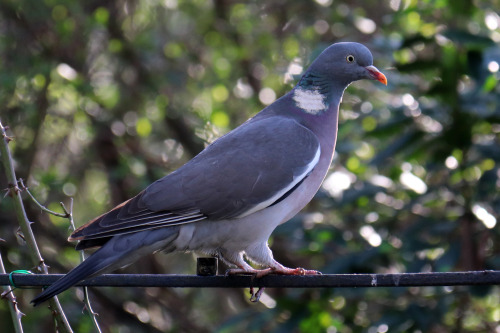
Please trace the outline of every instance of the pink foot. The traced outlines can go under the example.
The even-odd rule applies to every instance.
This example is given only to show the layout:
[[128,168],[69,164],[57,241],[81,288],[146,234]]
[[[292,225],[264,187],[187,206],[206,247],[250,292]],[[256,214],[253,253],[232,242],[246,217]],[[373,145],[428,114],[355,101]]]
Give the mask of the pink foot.
[[293,269],[280,265],[281,266],[272,267],[264,269],[242,268],[228,269],[225,274],[225,276],[231,275],[242,274],[251,274],[258,278],[271,274],[288,275],[321,275],[322,273],[318,271],[314,270],[306,270],[302,268],[297,268]]
[[[264,269],[256,269],[249,267],[244,267],[240,266],[239,268],[229,269],[225,272],[225,276],[231,275],[242,274],[250,274],[257,278],[261,278],[262,277],[270,274],[291,275],[321,275],[322,273],[318,271],[314,270],[306,270],[302,268],[298,268],[292,269],[278,264],[278,266]],[[250,287],[250,301],[256,303],[254,302],[259,302],[260,298],[263,293],[265,288],[261,287],[255,292],[253,287]]]
[[256,269],[250,268],[252,269],[239,268],[235,268],[233,269],[229,269],[225,272],[225,276],[231,275],[244,274],[249,274],[253,275],[258,278],[262,277],[269,274],[273,272],[274,271],[270,268],[264,269]]
[[294,269],[282,266],[281,267],[277,267],[273,269],[272,273],[276,274],[285,275],[321,275],[322,273],[318,271],[314,270],[306,270],[302,268],[296,268]]

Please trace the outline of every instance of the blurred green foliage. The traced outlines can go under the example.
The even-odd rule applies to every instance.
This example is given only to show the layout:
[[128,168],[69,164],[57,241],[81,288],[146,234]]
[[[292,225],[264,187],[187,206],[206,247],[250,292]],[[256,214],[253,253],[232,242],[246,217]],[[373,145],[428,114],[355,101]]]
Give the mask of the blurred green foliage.
[[[357,41],[366,44],[374,53],[375,65],[388,75],[388,88],[369,82],[357,82],[347,89],[342,106],[337,152],[332,169],[316,198],[301,214],[276,230],[271,241],[276,258],[286,265],[320,269],[323,273],[404,272],[500,269],[500,237],[497,222],[500,210],[500,75],[500,34],[499,1],[403,0],[353,2],[333,0],[242,2],[224,0],[60,1],[7,0],[0,2],[0,117],[16,139],[12,143],[18,176],[24,178],[38,199],[52,208],[74,196],[74,213],[78,226],[134,195],[154,180],[179,167],[212,140],[235,127],[291,88],[301,71],[325,46],[338,41]],[[267,290],[261,304],[250,304],[244,290],[95,288],[90,295],[103,330],[114,332],[500,332],[500,299],[498,287],[466,288],[421,287],[376,289]],[[65,240],[69,232],[66,221],[45,215],[26,199],[28,213],[45,259],[53,272],[65,272],[78,263],[78,255]],[[27,269],[26,249],[16,237],[17,225],[9,198],[1,199],[0,249],[8,270]],[[125,270],[131,273],[194,273],[194,261],[189,254],[150,256]],[[41,308],[33,309],[28,303],[36,291],[16,290],[27,332],[53,331],[51,313]],[[73,288],[60,296],[75,331],[93,331]],[[1,330],[9,331],[10,319],[5,301],[0,304]],[[2,189],[7,186],[3,173],[0,177]]]

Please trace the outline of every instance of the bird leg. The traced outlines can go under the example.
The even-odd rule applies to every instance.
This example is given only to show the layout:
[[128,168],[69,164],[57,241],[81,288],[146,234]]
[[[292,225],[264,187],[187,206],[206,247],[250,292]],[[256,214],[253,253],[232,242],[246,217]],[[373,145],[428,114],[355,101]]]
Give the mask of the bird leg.
[[227,260],[227,257],[223,257],[228,261],[239,268],[233,268],[229,269],[225,272],[225,276],[231,275],[244,274],[249,274],[253,275],[258,278],[267,275],[271,272],[272,268],[260,269],[256,269],[251,266],[244,260],[241,254],[234,259],[236,260]]
[[237,258],[237,260],[230,261],[239,267],[235,269],[231,269],[226,272],[226,276],[230,274],[254,274],[258,279],[269,274],[292,275],[320,275],[321,273],[315,270],[308,270],[301,268],[294,268],[296,269],[285,267],[274,259],[272,252],[268,246],[267,242],[263,242],[253,247],[247,248],[245,251],[246,257],[260,266],[269,267],[264,269],[255,269],[246,262],[241,254]]

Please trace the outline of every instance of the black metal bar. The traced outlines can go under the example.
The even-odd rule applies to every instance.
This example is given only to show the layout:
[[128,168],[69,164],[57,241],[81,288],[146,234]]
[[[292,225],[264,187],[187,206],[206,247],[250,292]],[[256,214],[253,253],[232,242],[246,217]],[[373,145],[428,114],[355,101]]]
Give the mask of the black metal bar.
[[[89,279],[77,285],[80,286],[106,286],[129,287],[175,287],[208,288],[270,287],[285,288],[299,288],[386,287],[435,286],[482,285],[500,285],[500,271],[472,271],[466,272],[414,273],[388,274],[328,274],[312,276],[294,276],[270,275],[260,278],[255,278],[251,275],[209,276],[149,274],[108,274]],[[39,286],[48,286],[64,275],[63,274],[35,275],[14,273],[12,278],[16,287]],[[0,274],[0,285],[10,285],[9,274]]]

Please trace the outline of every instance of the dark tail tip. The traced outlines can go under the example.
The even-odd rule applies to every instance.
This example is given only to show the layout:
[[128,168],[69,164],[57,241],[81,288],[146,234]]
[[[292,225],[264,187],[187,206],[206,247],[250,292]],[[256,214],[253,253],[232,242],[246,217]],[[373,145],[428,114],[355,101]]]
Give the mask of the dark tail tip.
[[65,281],[63,276],[61,279],[57,281],[51,286],[47,288],[30,302],[35,307],[44,302],[57,295],[71,286],[66,283],[62,285],[61,284],[56,282],[67,282]]
[[46,288],[37,296],[30,302],[35,307],[46,301],[55,296],[58,294],[58,291],[53,290],[53,288]]
[[32,300],[31,301],[30,303],[35,307],[49,299],[51,297],[45,297],[42,292],[42,294],[41,294]]

